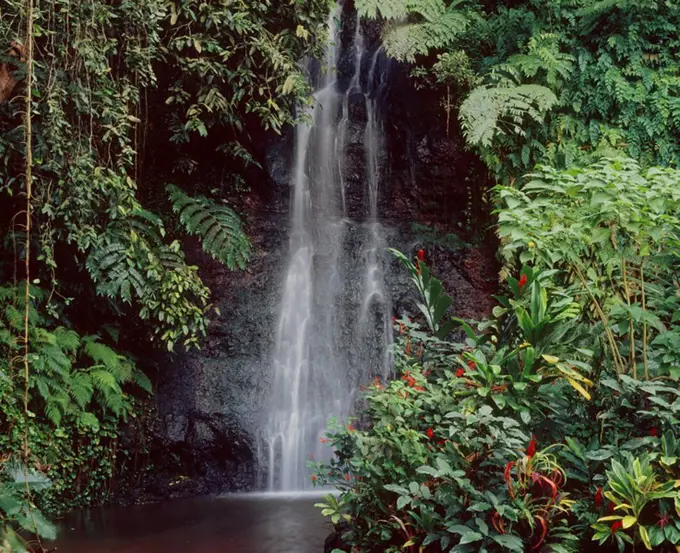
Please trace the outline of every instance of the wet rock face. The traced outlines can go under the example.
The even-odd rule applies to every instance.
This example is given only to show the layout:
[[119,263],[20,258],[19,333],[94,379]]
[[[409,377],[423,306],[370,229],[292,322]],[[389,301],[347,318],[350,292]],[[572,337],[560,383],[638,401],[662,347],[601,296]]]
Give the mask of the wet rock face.
[[[157,385],[157,438],[153,458],[158,468],[151,485],[156,495],[175,495],[261,488],[264,476],[257,471],[258,437],[266,414],[272,379],[272,359],[288,254],[290,174],[294,140],[291,134],[281,138],[263,140],[260,161],[267,174],[260,176],[246,199],[247,229],[253,243],[253,258],[247,270],[233,273],[200,252],[197,244],[187,243],[188,254],[213,292],[213,301],[222,314],[211,325],[203,349],[164,359]],[[427,239],[430,234],[412,226],[418,224],[436,228],[440,235],[461,234],[469,215],[467,181],[471,163],[476,163],[464,149],[463,141],[454,124],[449,135],[446,131],[446,115],[436,99],[412,88],[407,69],[385,59],[386,84],[378,104],[383,113],[385,142],[379,160],[380,170],[379,215],[388,246],[414,255],[418,248],[426,249],[426,261],[444,282],[458,316],[479,318],[489,313],[496,279],[493,244],[453,249]],[[349,122],[345,169],[347,215],[351,220],[344,247],[361,256],[362,235],[361,224],[367,217],[366,170],[363,146],[366,110],[363,94],[349,96]],[[391,294],[394,314],[415,314],[414,295],[408,276],[392,256],[385,252],[387,286]],[[354,72],[352,55],[343,54],[339,70],[342,85]],[[353,21],[350,17],[342,41],[347,44],[353,35]],[[368,28],[365,33],[375,42],[379,33]],[[345,273],[351,275],[351,262]]]

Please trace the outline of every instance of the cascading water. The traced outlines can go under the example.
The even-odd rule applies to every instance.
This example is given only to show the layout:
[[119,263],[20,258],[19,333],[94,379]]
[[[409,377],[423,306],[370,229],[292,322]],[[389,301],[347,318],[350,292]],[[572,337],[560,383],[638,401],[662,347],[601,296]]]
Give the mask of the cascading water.
[[[268,452],[268,487],[270,491],[294,491],[309,487],[306,463],[311,454],[317,460],[327,459],[331,451],[320,442],[332,417],[343,421],[350,415],[356,387],[375,375],[387,376],[391,366],[388,347],[392,342],[391,308],[382,268],[382,254],[385,242],[378,217],[378,199],[383,132],[378,99],[384,87],[385,75],[378,70],[383,57],[379,51],[367,53],[359,20],[352,45],[354,65],[349,83],[338,77],[339,43],[341,10],[340,6],[329,18],[330,36],[323,75],[307,120],[296,128],[289,265],[285,280],[273,362],[274,378],[272,396],[265,426],[265,439]],[[352,213],[347,206],[348,191],[346,173],[350,169],[346,152],[351,132],[350,100],[363,97],[366,119],[362,143],[365,160],[365,188],[360,195],[365,200],[358,213]],[[355,270],[359,262],[363,269]]]

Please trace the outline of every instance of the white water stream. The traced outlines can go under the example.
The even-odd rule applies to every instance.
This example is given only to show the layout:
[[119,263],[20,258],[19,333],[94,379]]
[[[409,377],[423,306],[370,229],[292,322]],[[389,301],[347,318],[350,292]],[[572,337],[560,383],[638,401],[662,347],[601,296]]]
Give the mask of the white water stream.
[[[357,23],[353,43],[347,46],[353,54],[353,75],[344,84],[338,75],[338,62],[341,56],[340,27],[341,7],[329,17],[329,37],[324,70],[307,123],[301,123],[296,130],[293,182],[289,264],[285,280],[273,362],[274,382],[265,427],[269,491],[297,491],[311,486],[306,464],[311,455],[317,460],[327,460],[331,452],[321,441],[332,417],[343,422],[350,415],[357,387],[376,375],[387,376],[391,366],[388,346],[392,343],[391,308],[382,267],[385,243],[378,212],[379,185],[384,138],[378,94],[385,85],[385,75],[380,70],[381,51],[367,52],[361,26]],[[366,118],[362,144],[365,159],[364,190],[348,190],[348,172],[353,170],[347,152],[352,126],[351,102],[356,102],[357,94],[363,96]],[[364,199],[361,213],[350,213],[347,200],[350,195]]]

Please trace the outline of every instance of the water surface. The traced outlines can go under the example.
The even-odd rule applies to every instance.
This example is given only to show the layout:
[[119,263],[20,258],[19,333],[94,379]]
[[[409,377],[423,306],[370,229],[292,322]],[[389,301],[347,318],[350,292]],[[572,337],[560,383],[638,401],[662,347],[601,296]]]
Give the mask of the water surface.
[[177,500],[158,504],[92,510],[70,515],[63,521],[57,546],[58,553],[322,553],[325,538],[330,532],[330,527],[313,503],[320,502],[320,494],[253,494]]

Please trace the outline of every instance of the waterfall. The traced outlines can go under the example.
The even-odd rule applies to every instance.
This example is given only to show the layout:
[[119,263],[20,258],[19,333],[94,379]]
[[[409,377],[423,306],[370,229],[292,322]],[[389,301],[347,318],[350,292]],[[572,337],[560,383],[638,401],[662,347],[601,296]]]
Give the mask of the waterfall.
[[[329,16],[329,40],[323,72],[311,106],[296,130],[292,191],[289,264],[285,277],[273,359],[273,386],[265,426],[269,491],[296,491],[310,486],[307,459],[327,460],[332,452],[321,441],[332,418],[343,421],[350,415],[357,387],[376,375],[386,377],[391,367],[388,347],[392,340],[390,298],[386,292],[383,265],[385,240],[379,220],[378,205],[383,134],[379,98],[385,84],[385,73],[378,71],[384,58],[379,50],[369,54],[358,19],[352,43],[353,72],[349,79],[339,77],[341,6]],[[351,168],[347,158],[352,122],[350,104],[357,95],[362,99],[367,117],[361,143],[365,160],[364,190],[350,190],[346,176]],[[363,199],[361,210],[351,210],[347,205],[350,193]]]

